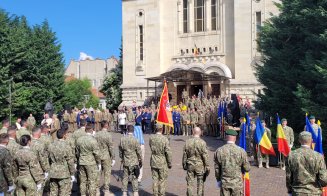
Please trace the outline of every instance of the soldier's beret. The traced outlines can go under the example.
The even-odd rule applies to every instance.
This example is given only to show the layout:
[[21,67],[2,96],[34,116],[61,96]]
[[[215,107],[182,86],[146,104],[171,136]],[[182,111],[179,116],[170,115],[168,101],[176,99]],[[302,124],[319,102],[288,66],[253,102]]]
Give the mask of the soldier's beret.
[[226,131],[226,135],[237,136],[238,134],[235,130],[231,129],[230,129]]
[[315,119],[315,117],[316,116],[312,115],[308,118],[311,119]]
[[306,131],[302,131],[299,136],[299,139],[302,140],[308,140],[312,139],[312,136],[310,132]]
[[281,122],[288,121],[286,120],[288,119],[285,118],[281,119]]
[[159,123],[157,123],[156,126],[157,129],[159,129],[163,128],[163,124]]

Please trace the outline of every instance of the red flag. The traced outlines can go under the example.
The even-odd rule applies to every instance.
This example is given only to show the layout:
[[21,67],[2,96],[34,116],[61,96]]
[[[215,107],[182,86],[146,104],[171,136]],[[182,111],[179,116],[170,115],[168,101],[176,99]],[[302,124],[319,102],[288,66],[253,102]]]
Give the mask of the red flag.
[[286,138],[285,134],[280,121],[279,117],[277,115],[277,137],[278,147],[278,151],[284,155],[286,158],[290,152],[290,149],[287,141]]
[[164,82],[164,86],[162,94],[160,99],[158,115],[157,116],[157,122],[168,126],[173,127],[172,114],[170,110],[169,100],[167,84],[165,80]]
[[244,196],[250,196],[250,179],[249,174],[247,171],[244,175]]

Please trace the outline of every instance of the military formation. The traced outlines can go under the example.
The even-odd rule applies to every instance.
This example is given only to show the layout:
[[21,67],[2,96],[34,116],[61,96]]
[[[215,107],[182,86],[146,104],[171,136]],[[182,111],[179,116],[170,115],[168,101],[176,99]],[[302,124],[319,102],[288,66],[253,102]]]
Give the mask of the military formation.
[[[169,171],[173,166],[172,153],[169,140],[169,134],[190,136],[186,139],[183,149],[182,166],[186,173],[186,195],[208,195],[204,191],[204,184],[210,173],[209,161],[213,159],[214,167],[214,173],[221,195],[243,195],[244,189],[243,174],[250,171],[252,165],[269,168],[269,156],[262,154],[259,147],[254,141],[255,124],[252,119],[246,140],[248,152],[237,146],[236,142],[242,130],[236,126],[246,123],[242,114],[238,125],[232,115],[232,110],[229,106],[224,121],[218,117],[217,110],[222,101],[214,97],[210,99],[193,97],[192,99],[183,96],[185,102],[173,108],[172,112],[173,122],[173,127],[166,126],[155,122],[157,112],[153,103],[148,107],[140,107],[120,108],[112,113],[108,110],[102,111],[96,109],[64,111],[62,116],[45,114],[40,126],[36,126],[36,121],[32,113],[27,120],[18,119],[15,125],[10,125],[9,120],[3,120],[0,132],[0,195],[8,194],[23,195],[71,195],[72,191],[82,195],[97,195],[100,188],[107,195],[113,195],[110,191],[110,183],[111,171],[116,162],[116,157],[112,132],[119,132],[123,134],[118,144],[118,148],[122,174],[117,176],[122,183],[122,196],[127,196],[129,181],[134,196],[139,196],[139,188],[142,178],[144,160],[144,133],[152,133],[149,138],[149,148],[151,153],[150,164],[153,186],[153,195],[165,195]],[[287,192],[292,195],[321,195],[322,187],[327,186],[327,172],[325,162],[321,155],[311,149],[312,137],[309,132],[304,131],[299,135],[300,148],[291,152],[288,157],[280,156],[280,168],[286,171]],[[216,150],[213,158],[209,157],[207,145],[203,139],[203,135],[219,137],[226,140],[226,144]],[[287,119],[282,119],[282,125],[289,147],[293,149],[294,141],[293,129],[287,125]],[[315,116],[310,116],[310,123],[317,135],[319,126],[315,122]],[[262,125],[269,139],[271,139],[271,132],[266,125],[266,121],[261,121]],[[224,138],[220,133],[224,125]],[[226,105],[231,104],[225,100]]]

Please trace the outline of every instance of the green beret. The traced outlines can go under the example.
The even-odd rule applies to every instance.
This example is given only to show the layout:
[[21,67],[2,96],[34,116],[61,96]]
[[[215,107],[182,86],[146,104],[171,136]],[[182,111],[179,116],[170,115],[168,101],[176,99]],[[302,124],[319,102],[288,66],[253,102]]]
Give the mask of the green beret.
[[302,131],[299,136],[299,139],[302,140],[308,140],[312,139],[312,136],[310,132],[306,131]]
[[231,129],[230,129],[226,131],[226,135],[237,136],[238,134],[235,130]]
[[285,118],[281,119],[281,122],[288,121],[286,120],[288,119]]
[[312,115],[308,118],[311,119],[315,119],[315,116]]
[[157,129],[159,129],[163,128],[163,124],[159,123],[157,123],[156,126]]

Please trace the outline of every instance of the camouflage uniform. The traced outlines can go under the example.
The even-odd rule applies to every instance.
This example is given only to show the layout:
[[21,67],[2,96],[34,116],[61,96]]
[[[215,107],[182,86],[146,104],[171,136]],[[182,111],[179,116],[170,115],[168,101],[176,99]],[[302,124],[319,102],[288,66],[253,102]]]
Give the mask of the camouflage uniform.
[[82,127],[77,130],[75,131],[74,132],[71,137],[75,140],[75,144],[79,138],[85,135],[86,135],[85,128],[86,127]]
[[6,133],[7,135],[7,132],[8,128],[6,127],[2,127],[0,131],[0,134],[2,134]]
[[[262,155],[261,150],[258,146],[257,155],[259,167],[262,166],[263,158],[264,160],[265,158],[266,166],[266,167],[269,166],[269,155],[267,154],[265,155]],[[264,131],[266,132],[269,139],[271,142],[271,130],[265,127],[264,129],[265,129]],[[264,158],[262,157],[264,156]]]
[[71,193],[72,184],[71,181],[70,176],[73,176],[75,171],[74,166],[74,158],[67,144],[64,140],[60,139],[55,141],[50,145],[48,150],[51,164],[49,176],[50,176],[50,195],[59,195],[57,196],[66,195],[70,195]]
[[101,111],[99,110],[97,110],[94,116],[95,116],[95,131],[99,131],[101,129],[101,125],[100,124],[103,119],[103,115]]
[[228,143],[223,146],[217,149],[214,155],[214,159],[215,175],[217,181],[221,181],[222,186],[220,190],[220,195],[226,195],[243,196],[243,188],[242,171],[249,172],[250,170],[250,165],[247,159],[247,155],[244,150],[233,143]]
[[286,185],[289,193],[296,196],[301,195],[311,196],[315,195],[316,196],[320,196],[322,192],[321,187],[327,186],[327,174],[326,165],[322,155],[314,151],[308,147],[302,147],[291,152],[288,157],[286,165]]
[[199,127],[202,131],[202,136],[205,129],[205,116],[202,111],[201,109],[199,112],[198,110],[198,125]]
[[212,135],[211,122],[211,113],[210,112],[206,112],[205,114],[205,118],[206,130],[207,135],[211,135],[212,137],[213,133]]
[[214,136],[218,136],[218,116],[217,111],[213,110],[211,110],[211,121],[213,133]]
[[[10,138],[9,139],[9,143],[8,143],[6,148],[8,149],[12,158],[14,158],[15,155],[21,147],[15,140],[16,139]],[[14,173],[12,173],[14,181],[15,181],[16,177],[17,178],[16,174],[17,174],[16,172],[12,171]]]
[[53,123],[51,125],[50,133],[53,140],[57,139],[57,132],[60,128],[60,122],[58,118],[56,117],[54,117]]
[[37,193],[37,189],[36,185],[39,184],[43,183],[44,176],[37,157],[33,151],[28,147],[24,147],[20,149],[19,149],[16,154],[14,158],[14,171],[19,173],[15,175],[17,175],[16,189],[16,193],[18,196],[23,195],[29,196],[36,195],[41,194],[41,192]]
[[138,192],[138,179],[135,174],[134,169],[137,167],[139,167],[139,163],[142,161],[142,157],[140,145],[136,138],[134,138],[132,134],[129,133],[127,136],[121,138],[119,148],[119,155],[122,161],[123,167],[123,171],[122,190],[123,192],[127,192],[128,180],[129,175],[133,176],[132,177],[132,182],[133,192]]
[[6,193],[8,189],[9,186],[13,186],[14,181],[13,177],[12,164],[12,157],[9,151],[6,147],[1,145],[0,148],[0,193]]
[[27,120],[28,127],[28,131],[29,129],[31,131],[34,127],[36,123],[36,121],[34,117],[33,116],[29,116]]
[[77,119],[77,115],[75,111],[74,111],[70,114],[69,123],[69,128],[70,126],[69,131],[70,133],[74,132],[77,128],[76,119]]
[[189,196],[193,195],[192,192],[192,188],[194,180],[195,179],[197,179],[197,195],[203,195],[204,193],[203,191],[204,187],[203,176],[205,171],[209,169],[209,163],[208,158],[209,158],[205,141],[200,138],[196,137],[187,140],[184,147],[183,154],[183,159],[182,163],[184,170],[187,170],[187,175],[186,179],[187,183],[187,195]]
[[166,185],[168,174],[168,168],[171,168],[172,162],[172,153],[170,149],[169,142],[167,138],[161,134],[155,134],[150,137],[149,142],[150,147],[151,151],[151,155],[150,164],[152,173],[153,185],[153,195],[158,196],[164,196],[165,194]]
[[[315,133],[316,137],[318,137],[318,129],[320,128],[318,124],[314,123],[315,124],[311,124],[312,127]],[[306,131],[306,126],[305,124],[304,131]],[[320,132],[320,133],[322,137],[322,129]]]
[[134,125],[135,125],[135,115],[134,114],[131,110],[127,112],[127,119],[126,119],[129,124]]
[[118,129],[117,124],[118,126],[118,113],[114,113],[113,116],[113,125],[114,131],[117,131]]
[[191,128],[191,135],[193,133],[193,129],[195,128],[198,122],[198,114],[194,111],[195,112],[191,112],[190,116]]
[[190,116],[188,112],[184,111],[183,112],[181,115],[182,121],[182,127],[183,135],[189,136],[187,135],[189,135],[190,121]]
[[78,159],[79,168],[80,186],[80,192],[82,196],[88,195],[91,196],[95,196],[97,191],[98,183],[98,171],[97,164],[98,166],[101,162],[101,158],[99,146],[96,140],[92,135],[88,133],[78,139],[76,143],[76,152]]
[[98,132],[95,136],[95,138],[97,141],[99,145],[101,157],[101,161],[102,169],[101,173],[104,177],[103,184],[104,190],[109,190],[110,180],[111,172],[111,168],[112,160],[115,160],[115,156],[113,147],[113,143],[111,134],[109,133],[107,129],[102,129],[102,130]]
[[41,137],[39,138],[39,142],[40,141],[44,144],[45,148],[46,152],[47,151],[49,146],[52,142],[52,138],[48,135],[41,133]]
[[254,137],[256,126],[253,122],[250,126],[250,134],[246,134],[246,138],[248,147],[247,149],[249,149],[249,156],[256,156],[256,144],[254,138]]
[[294,132],[292,128],[288,126],[284,126],[286,127],[283,127],[284,133],[286,138],[289,145],[289,146],[293,146],[294,140]]
[[30,133],[25,127],[21,127],[17,132],[16,134],[16,138],[19,144],[20,138],[21,136],[26,135],[30,135]]

